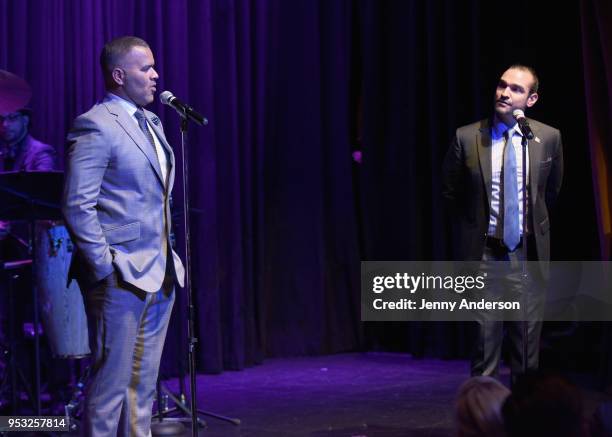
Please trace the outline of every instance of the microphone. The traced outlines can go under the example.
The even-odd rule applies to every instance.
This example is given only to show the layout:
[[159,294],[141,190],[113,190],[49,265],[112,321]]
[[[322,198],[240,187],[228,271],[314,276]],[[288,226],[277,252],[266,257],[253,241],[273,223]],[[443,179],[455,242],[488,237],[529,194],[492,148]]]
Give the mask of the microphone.
[[531,140],[535,137],[530,127],[528,120],[526,119],[523,111],[519,109],[515,109],[513,112],[513,116],[518,123],[520,129],[523,134],[528,140]]
[[163,91],[159,96],[161,103],[170,106],[175,109],[180,116],[186,119],[190,119],[196,123],[200,125],[208,125],[208,120],[203,116],[196,111],[190,106],[186,104],[181,101],[169,91]]

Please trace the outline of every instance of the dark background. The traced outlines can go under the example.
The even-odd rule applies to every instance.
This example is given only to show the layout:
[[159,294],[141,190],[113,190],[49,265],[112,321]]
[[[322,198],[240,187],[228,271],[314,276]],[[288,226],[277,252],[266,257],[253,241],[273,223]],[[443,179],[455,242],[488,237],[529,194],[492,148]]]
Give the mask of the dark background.
[[[495,85],[505,68],[516,61],[534,66],[540,77],[540,100],[528,115],[562,130],[566,168],[561,199],[552,216],[553,259],[588,260],[609,256],[609,241],[597,207],[610,202],[596,189],[600,174],[592,171],[598,165],[609,173],[609,160],[593,163],[594,149],[610,154],[609,101],[597,90],[612,83],[604,61],[610,48],[605,18],[612,16],[607,2],[594,0],[558,2],[437,1],[259,0],[194,1],[92,0],[79,2],[55,0],[0,1],[0,67],[24,77],[33,86],[33,135],[62,149],[71,121],[104,95],[97,57],[105,41],[129,33],[149,41],[161,76],[159,90],[168,89],[206,114],[211,123],[207,128],[192,127],[189,143],[190,188],[194,284],[197,304],[198,368],[209,373],[260,363],[265,357],[320,354],[363,349],[402,350],[421,356],[467,357],[469,338],[465,324],[360,323],[359,310],[359,261],[446,259],[450,257],[448,226],[440,196],[441,161],[456,127],[490,116]],[[577,366],[597,369],[606,354],[585,353],[605,340],[602,324],[577,326],[562,348],[584,354]],[[184,347],[185,297],[179,292],[165,353],[164,373],[175,373]],[[167,135],[178,153],[178,119],[172,110],[155,103],[150,108],[162,117]],[[181,192],[175,189],[176,223],[180,223]],[[355,149],[363,152],[362,164],[355,163],[350,156]]]

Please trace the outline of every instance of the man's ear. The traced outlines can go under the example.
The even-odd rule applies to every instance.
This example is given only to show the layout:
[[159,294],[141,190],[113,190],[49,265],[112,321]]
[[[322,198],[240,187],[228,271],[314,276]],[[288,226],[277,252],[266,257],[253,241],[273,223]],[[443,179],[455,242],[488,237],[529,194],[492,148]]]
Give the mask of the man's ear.
[[527,107],[532,107],[537,101],[539,97],[540,96],[536,93],[533,93],[529,95],[526,103]]
[[124,85],[125,72],[120,68],[118,67],[114,67],[111,74],[112,77],[114,82],[118,85]]

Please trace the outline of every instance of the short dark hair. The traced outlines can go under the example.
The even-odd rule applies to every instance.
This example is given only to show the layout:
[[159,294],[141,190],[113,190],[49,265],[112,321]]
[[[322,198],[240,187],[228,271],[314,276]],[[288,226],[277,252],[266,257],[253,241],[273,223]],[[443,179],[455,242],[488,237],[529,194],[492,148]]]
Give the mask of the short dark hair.
[[105,83],[106,89],[113,89],[116,85],[112,78],[112,72],[121,58],[127,54],[134,47],[142,47],[149,48],[147,42],[140,38],[133,36],[123,36],[114,39],[107,43],[106,43],[101,52],[100,59],[100,63]]
[[528,71],[532,76],[534,80],[534,82],[530,90],[529,94],[537,93],[539,88],[539,79],[537,74],[534,68],[533,67],[518,63],[516,63],[507,68],[506,71],[511,69],[515,69],[524,71]]

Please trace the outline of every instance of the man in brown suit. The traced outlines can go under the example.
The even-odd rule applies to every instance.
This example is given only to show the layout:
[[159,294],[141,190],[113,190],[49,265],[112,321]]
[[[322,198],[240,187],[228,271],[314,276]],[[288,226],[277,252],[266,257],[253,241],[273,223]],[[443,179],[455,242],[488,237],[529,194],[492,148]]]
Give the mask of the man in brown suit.
[[[549,211],[560,190],[563,172],[563,151],[560,131],[536,120],[528,120],[535,138],[527,144],[527,223],[523,224],[522,203],[523,199],[522,142],[526,139],[513,115],[516,110],[526,111],[538,101],[538,78],[533,68],[522,65],[513,65],[502,74],[497,83],[492,117],[458,128],[445,159],[444,168],[443,193],[453,221],[453,243],[456,260],[475,261],[505,261],[509,265],[520,265],[525,259],[522,248],[527,243],[529,261],[539,261],[541,272],[536,281],[547,277],[546,263],[550,258],[550,232]],[[502,321],[480,321],[471,371],[472,375],[497,376],[503,335]],[[509,325],[511,345],[511,369],[515,378],[522,371],[523,341],[527,342],[527,368],[535,370],[538,366],[539,339],[542,323],[532,319],[528,324],[527,339],[523,339],[523,331],[518,323]],[[499,285],[503,292],[513,288],[521,292],[521,269],[513,269]]]

